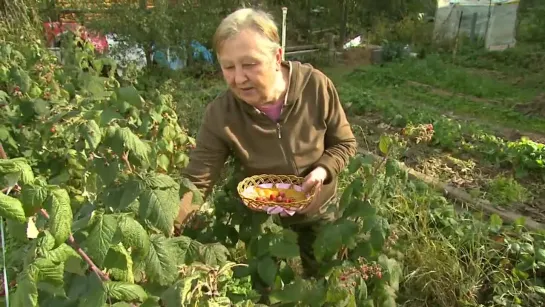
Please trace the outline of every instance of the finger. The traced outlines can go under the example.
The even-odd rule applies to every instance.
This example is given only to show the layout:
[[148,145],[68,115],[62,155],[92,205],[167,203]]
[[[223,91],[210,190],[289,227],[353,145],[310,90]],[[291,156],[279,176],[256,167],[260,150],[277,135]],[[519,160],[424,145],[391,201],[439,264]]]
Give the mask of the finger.
[[314,182],[312,182],[312,180],[305,180],[302,185],[302,188],[303,192],[307,193],[311,191],[313,184],[314,186]]

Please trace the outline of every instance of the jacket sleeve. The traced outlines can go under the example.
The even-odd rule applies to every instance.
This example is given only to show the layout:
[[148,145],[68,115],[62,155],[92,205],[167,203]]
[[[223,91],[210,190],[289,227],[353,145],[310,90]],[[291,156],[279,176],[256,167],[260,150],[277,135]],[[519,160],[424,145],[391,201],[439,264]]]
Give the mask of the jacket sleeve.
[[356,154],[357,150],[357,143],[341,103],[336,89],[331,80],[327,78],[324,101],[326,130],[325,137],[325,150],[321,158],[317,161],[316,166],[321,166],[325,168],[329,175],[324,184],[330,183],[347,165],[350,158]]
[[212,102],[207,107],[200,127],[196,139],[196,146],[190,153],[188,166],[182,170],[182,176],[190,180],[201,192],[205,198],[209,195],[221,172],[225,162],[229,154],[229,145],[221,138],[220,134],[221,112],[217,111]]

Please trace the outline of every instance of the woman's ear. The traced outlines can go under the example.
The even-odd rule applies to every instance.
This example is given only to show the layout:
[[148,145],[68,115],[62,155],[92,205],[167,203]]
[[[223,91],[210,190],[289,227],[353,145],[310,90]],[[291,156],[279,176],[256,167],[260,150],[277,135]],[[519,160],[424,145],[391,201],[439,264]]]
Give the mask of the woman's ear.
[[275,55],[276,67],[276,71],[281,70],[282,58],[283,52],[281,47],[279,47],[276,51]]

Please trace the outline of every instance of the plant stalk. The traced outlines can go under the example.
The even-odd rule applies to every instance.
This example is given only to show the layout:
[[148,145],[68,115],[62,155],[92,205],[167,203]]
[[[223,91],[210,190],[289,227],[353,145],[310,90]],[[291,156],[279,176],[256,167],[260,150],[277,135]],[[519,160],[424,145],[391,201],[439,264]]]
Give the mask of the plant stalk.
[[[70,235],[67,241],[68,241],[69,245],[79,254],[90,267],[92,271],[96,273],[103,281],[110,281],[110,278],[99,269],[90,258],[82,249],[77,243],[74,238],[73,235]],[[49,215],[45,209],[41,208],[39,211],[41,215],[48,219],[51,217]]]

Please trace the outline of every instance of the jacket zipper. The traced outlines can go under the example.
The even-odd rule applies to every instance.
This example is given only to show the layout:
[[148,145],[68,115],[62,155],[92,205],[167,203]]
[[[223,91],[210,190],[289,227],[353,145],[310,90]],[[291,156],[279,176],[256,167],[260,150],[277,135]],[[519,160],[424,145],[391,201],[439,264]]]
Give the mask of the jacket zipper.
[[299,173],[299,171],[294,160],[289,158],[288,157],[282,143],[282,139],[281,124],[277,122],[276,125],[277,134],[279,141],[279,145],[285,160],[287,162],[291,165],[292,169],[296,172],[297,176]]

